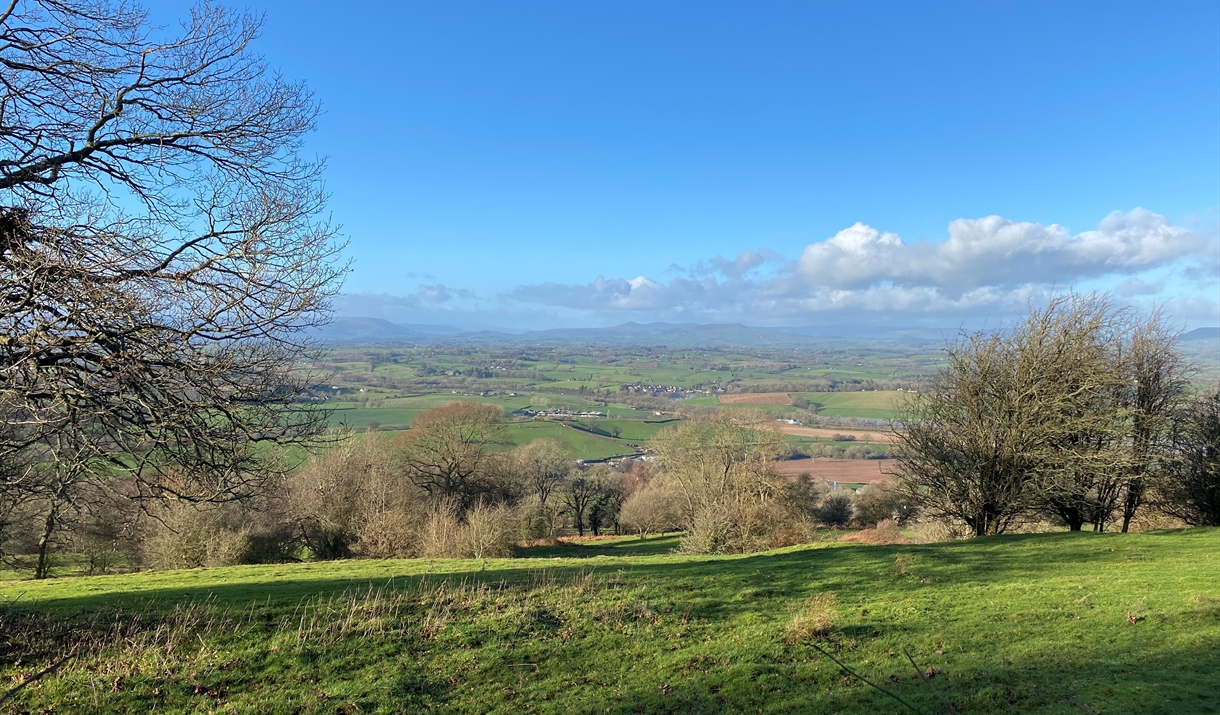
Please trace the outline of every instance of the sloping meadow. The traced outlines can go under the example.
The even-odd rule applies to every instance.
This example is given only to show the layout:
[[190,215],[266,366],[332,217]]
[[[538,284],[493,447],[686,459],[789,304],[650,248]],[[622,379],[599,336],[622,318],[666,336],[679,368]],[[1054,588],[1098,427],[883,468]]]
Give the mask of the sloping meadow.
[[355,713],[384,712],[672,712],[861,713],[1128,712],[1161,713],[1215,712],[1220,669],[1220,529],[1194,529],[1137,535],[1058,534],[1009,536],[940,544],[901,546],[820,545],[735,557],[613,556],[609,546],[550,549],[531,558],[502,561],[366,561],[215,569],[0,584],[0,682],[14,690],[0,711]]

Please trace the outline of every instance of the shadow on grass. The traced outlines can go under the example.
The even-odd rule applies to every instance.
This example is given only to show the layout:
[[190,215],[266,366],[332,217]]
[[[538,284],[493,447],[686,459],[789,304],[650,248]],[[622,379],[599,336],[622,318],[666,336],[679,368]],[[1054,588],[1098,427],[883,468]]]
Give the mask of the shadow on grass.
[[521,558],[588,558],[598,556],[656,556],[669,554],[678,548],[680,539],[679,534],[666,534],[643,539],[634,536],[630,536],[601,541],[573,542],[562,541],[552,546],[534,546],[521,549],[517,555]]
[[[552,557],[531,551],[531,558],[484,562],[448,562],[429,573],[394,573],[397,563],[419,569],[414,562],[379,562],[375,573],[311,579],[292,566],[277,574],[275,566],[255,567],[266,571],[266,581],[207,581],[209,570],[185,572],[183,584],[114,592],[27,596],[23,608],[68,612],[106,608],[137,609],[170,608],[177,603],[207,600],[216,606],[241,608],[255,602],[274,604],[295,603],[306,597],[333,595],[356,590],[415,587],[421,582],[481,583],[526,586],[537,581],[540,573],[561,580],[592,573],[609,576],[620,572],[627,583],[648,584],[659,578],[665,587],[681,595],[696,617],[717,618],[752,609],[755,597],[802,597],[810,593],[869,594],[877,583],[893,581],[897,555],[910,560],[909,576],[901,586],[906,590],[1025,582],[1050,570],[1086,564],[1093,570],[1171,556],[1185,540],[1220,544],[1220,529],[1194,529],[1137,535],[1077,533],[1010,535],[927,545],[800,547],[743,556],[719,556],[630,559],[590,557],[642,556],[641,548],[671,549],[661,537],[643,542],[630,539],[601,546],[553,547]],[[311,570],[326,571],[328,563],[307,564]],[[448,566],[468,564],[468,569],[445,570]]]

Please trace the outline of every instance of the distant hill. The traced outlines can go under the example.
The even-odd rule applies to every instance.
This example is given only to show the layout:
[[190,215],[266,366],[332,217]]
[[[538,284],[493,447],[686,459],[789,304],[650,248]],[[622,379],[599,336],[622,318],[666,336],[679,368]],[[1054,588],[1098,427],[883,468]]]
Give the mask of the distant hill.
[[435,336],[413,330],[380,318],[362,317],[339,317],[315,331],[315,338],[325,344],[398,344],[426,342]]
[[1220,339],[1220,327],[1205,327],[1192,330],[1182,335],[1181,340],[1185,341],[1206,340],[1216,340]]
[[316,336],[322,343],[339,345],[410,344],[462,344],[478,346],[533,344],[632,345],[651,345],[678,348],[713,348],[736,347],[785,348],[813,347],[835,339],[862,340],[938,340],[948,333],[939,329],[899,328],[874,328],[856,325],[805,327],[753,327],[738,323],[723,324],[672,323],[656,322],[643,324],[630,322],[608,327],[568,328],[515,332],[497,329],[465,329],[453,326],[417,324],[397,324],[380,318],[362,317],[341,317],[317,331]]

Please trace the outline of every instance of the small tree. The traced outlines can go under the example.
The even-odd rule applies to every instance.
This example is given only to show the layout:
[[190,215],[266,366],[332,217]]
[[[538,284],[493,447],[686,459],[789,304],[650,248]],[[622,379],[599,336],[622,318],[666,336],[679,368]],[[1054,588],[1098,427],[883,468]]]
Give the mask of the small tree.
[[682,546],[687,551],[701,553],[745,552],[764,547],[782,509],[779,500],[783,490],[782,481],[776,470],[776,460],[787,452],[782,437],[774,428],[774,421],[758,413],[733,412],[694,417],[659,432],[653,442],[662,480],[675,496],[675,504],[686,530]]
[[1125,378],[1121,348],[1134,329],[1128,312],[1114,309],[1105,296],[1057,296],[1043,309],[1034,309],[1007,332],[965,334],[946,350],[948,363],[928,388],[908,398],[896,434],[901,485],[911,502],[932,516],[962,521],[977,535],[1001,533],[1016,521],[1033,512],[1055,515],[1076,531],[1089,522],[1099,531],[1113,517],[1134,462],[1147,462],[1144,450],[1133,450],[1132,407],[1125,395],[1132,381]]
[[1147,319],[1135,325],[1119,346],[1118,360],[1124,383],[1120,396],[1121,405],[1129,414],[1127,443],[1131,452],[1120,504],[1123,533],[1127,532],[1132,520],[1145,501],[1149,482],[1158,480],[1157,468],[1164,463],[1163,457],[1172,444],[1175,418],[1188,392],[1190,366],[1179,351],[1179,334],[1166,325],[1163,315],[1158,310]]
[[573,528],[577,529],[578,535],[583,536],[589,525],[588,521],[590,510],[600,496],[602,486],[598,475],[576,471],[566,481],[560,493],[560,497],[565,509],[571,520]]
[[644,539],[650,534],[661,533],[670,528],[679,520],[673,505],[673,496],[659,483],[652,483],[634,492],[626,498],[621,507],[618,519],[624,526]]
[[478,502],[494,503],[512,499],[516,494],[518,486],[512,483],[512,469],[494,450],[506,440],[501,409],[494,405],[469,402],[455,402],[446,406],[427,410],[415,415],[408,430],[396,441],[397,461],[407,478],[437,502],[446,501],[461,517]]
[[533,513],[530,517],[532,536],[552,536],[556,533],[557,491],[561,489],[573,468],[573,462],[565,457],[562,445],[554,439],[546,438],[532,441],[514,452],[515,468],[519,474],[525,493],[532,498]]
[[600,535],[602,530],[608,526],[612,526],[616,534],[620,531],[619,513],[625,498],[622,475],[607,468],[595,469],[593,477],[597,480],[597,495],[590,507],[589,516],[589,524],[595,536]]
[[1163,511],[1192,525],[1207,526],[1220,526],[1220,390],[1212,389],[1178,412],[1173,426],[1171,447],[1159,487],[1158,504]]

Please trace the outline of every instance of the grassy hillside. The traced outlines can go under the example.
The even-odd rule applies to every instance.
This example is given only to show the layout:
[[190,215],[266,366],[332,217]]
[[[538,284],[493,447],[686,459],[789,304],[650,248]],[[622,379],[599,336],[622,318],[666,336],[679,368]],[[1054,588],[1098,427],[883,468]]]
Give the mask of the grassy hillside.
[[[81,651],[55,674],[10,701],[11,711],[354,713],[388,712],[833,713],[914,712],[845,673],[825,652],[925,713],[946,712],[904,656],[905,648],[958,713],[1215,713],[1220,675],[1220,530],[1192,530],[1138,535],[1061,534],[1001,537],[921,546],[812,545],[740,557],[694,557],[660,554],[673,540],[636,540],[531,550],[522,559],[498,561],[364,561],[248,567],[0,584],[0,681],[18,683],[75,642]],[[826,635],[810,635],[810,623],[821,614],[834,625]],[[810,612],[809,599],[833,600],[834,614]]]

